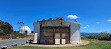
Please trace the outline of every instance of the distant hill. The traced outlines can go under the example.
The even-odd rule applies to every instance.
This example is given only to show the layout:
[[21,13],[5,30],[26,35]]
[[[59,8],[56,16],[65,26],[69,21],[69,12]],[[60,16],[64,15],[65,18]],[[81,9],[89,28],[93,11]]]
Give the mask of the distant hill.
[[81,36],[83,36],[93,34],[101,34],[99,33],[91,33],[81,32]]

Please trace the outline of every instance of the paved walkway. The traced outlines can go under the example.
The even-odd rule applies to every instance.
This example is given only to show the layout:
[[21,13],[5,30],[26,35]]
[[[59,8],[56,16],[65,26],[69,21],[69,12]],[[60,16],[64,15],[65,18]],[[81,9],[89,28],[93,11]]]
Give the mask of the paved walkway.
[[28,44],[22,46],[32,46],[45,47],[64,47],[75,46],[86,45],[90,43],[89,41],[83,40],[82,39],[81,43],[75,44],[65,44],[61,45],[63,44],[59,45],[48,45],[36,44]]
[[32,39],[30,38],[26,39],[20,39],[12,40],[8,40],[0,41],[0,49],[2,45],[3,46],[8,46],[8,48],[12,47],[12,44],[18,44],[16,45],[26,44],[26,41]]

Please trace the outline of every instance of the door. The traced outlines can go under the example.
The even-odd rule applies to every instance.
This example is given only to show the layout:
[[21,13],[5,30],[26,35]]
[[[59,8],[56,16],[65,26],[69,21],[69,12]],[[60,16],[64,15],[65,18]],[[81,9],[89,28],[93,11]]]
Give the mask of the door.
[[[55,33],[55,44],[66,44],[66,36],[65,36],[65,33],[62,33],[62,34],[61,33]],[[63,37],[61,38],[61,37]],[[62,36],[61,36],[62,35]]]
[[66,34],[64,33],[62,33],[62,39],[61,43],[64,44],[66,44]]
[[55,44],[60,44],[60,33],[55,33]]

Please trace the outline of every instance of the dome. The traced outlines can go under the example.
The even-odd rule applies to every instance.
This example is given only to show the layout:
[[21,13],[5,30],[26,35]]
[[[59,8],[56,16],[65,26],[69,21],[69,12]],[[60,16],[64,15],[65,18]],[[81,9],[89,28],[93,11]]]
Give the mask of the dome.
[[31,33],[31,29],[27,26],[23,26],[19,28],[19,33],[26,34],[27,34]]

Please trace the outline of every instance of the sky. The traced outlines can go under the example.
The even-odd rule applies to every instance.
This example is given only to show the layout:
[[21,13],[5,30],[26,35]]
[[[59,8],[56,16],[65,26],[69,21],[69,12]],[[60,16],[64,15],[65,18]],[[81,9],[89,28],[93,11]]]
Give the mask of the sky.
[[37,21],[37,20],[41,21],[39,20],[45,19],[58,17],[62,17],[66,20],[67,19],[68,21],[72,21],[77,20],[81,25],[81,32],[94,33],[106,32],[110,32],[111,34],[111,0],[0,0],[0,20],[7,22],[8,22],[12,25],[14,30],[17,31],[18,31],[19,25],[18,26],[17,22],[24,22],[24,24],[30,28],[32,30],[34,30],[33,23]]

